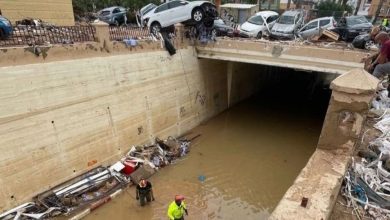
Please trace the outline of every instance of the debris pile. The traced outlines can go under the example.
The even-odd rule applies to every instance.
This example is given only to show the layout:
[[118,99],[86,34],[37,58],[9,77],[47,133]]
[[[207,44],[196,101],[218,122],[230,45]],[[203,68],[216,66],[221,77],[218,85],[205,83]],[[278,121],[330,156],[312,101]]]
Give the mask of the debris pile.
[[[373,127],[378,130],[377,135],[371,138],[366,147],[359,150],[358,157],[353,158],[353,162],[350,168],[347,172],[344,178],[344,184],[341,190],[341,194],[346,200],[348,204],[341,204],[351,208],[354,215],[361,219],[367,217],[374,219],[390,219],[390,110],[390,100],[386,87],[387,82],[382,82],[380,91],[378,92],[377,97],[372,103],[373,108],[369,112],[375,115]],[[367,135],[370,128],[363,133],[362,140],[362,144]]]
[[152,175],[159,169],[170,164],[174,164],[178,159],[189,153],[191,141],[200,136],[198,135],[189,140],[187,139],[177,139],[170,137],[164,141],[156,137],[155,144],[138,146],[132,146],[129,152],[119,161],[108,167],[99,166],[79,176],[57,186],[35,197],[33,202],[26,203],[4,213],[0,214],[0,219],[4,220],[15,219],[13,220],[32,219],[40,219],[52,217],[60,215],[69,215],[82,210],[87,209],[92,210],[109,201],[118,194],[126,187],[132,183],[137,184],[141,178],[148,178]]

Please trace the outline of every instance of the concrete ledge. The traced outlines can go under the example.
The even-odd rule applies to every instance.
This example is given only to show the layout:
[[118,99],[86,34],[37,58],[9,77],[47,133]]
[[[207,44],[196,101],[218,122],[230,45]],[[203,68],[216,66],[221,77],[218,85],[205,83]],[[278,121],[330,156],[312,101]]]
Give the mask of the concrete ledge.
[[364,67],[360,61],[366,54],[366,52],[359,50],[348,50],[334,47],[332,48],[323,48],[298,44],[278,42],[244,41],[219,39],[216,43],[197,46],[198,58],[204,58],[240,62],[276,66],[292,68],[313,71],[317,71],[331,73],[343,74],[351,69]]
[[[346,144],[345,144],[342,149],[335,151],[317,149],[314,153],[305,167],[296,179],[294,183],[285,194],[272,214],[270,218],[274,220],[289,219],[306,219],[315,220],[328,219],[332,211],[336,198],[341,186],[342,180],[351,159],[351,154],[353,147],[352,141]],[[306,208],[301,206],[301,202],[303,197],[309,198]]]

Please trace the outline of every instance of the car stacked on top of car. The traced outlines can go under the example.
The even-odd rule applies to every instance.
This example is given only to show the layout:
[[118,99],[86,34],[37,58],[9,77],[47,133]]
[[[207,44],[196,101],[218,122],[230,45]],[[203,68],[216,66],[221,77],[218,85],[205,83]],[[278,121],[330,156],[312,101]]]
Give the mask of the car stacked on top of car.
[[203,22],[208,25],[212,26],[214,20],[218,14],[215,5],[207,1],[192,1],[192,2],[181,0],[175,0],[162,4],[159,6],[154,6],[150,4],[141,9],[141,22],[143,25],[147,25],[152,33],[156,33],[162,28],[168,27],[177,23],[198,23]]

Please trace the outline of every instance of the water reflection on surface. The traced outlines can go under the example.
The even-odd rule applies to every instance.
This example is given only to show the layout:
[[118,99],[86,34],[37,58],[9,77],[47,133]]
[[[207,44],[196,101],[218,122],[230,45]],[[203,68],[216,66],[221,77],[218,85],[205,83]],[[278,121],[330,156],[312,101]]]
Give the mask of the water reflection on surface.
[[[275,207],[314,151],[318,140],[327,103],[328,95],[324,94],[324,102],[317,97],[314,103],[306,99],[296,100],[284,92],[280,96],[273,94],[269,97],[258,96],[241,103],[204,124],[192,130],[192,134],[201,134],[188,156],[174,165],[163,169],[151,178],[154,188],[156,200],[145,207],[139,207],[135,199],[134,187],[129,188],[117,198],[90,214],[86,219],[167,219],[166,211],[175,194],[182,194],[186,197],[186,201],[189,211],[189,216],[185,219],[265,219]],[[198,177],[202,175],[206,177],[202,183]]]

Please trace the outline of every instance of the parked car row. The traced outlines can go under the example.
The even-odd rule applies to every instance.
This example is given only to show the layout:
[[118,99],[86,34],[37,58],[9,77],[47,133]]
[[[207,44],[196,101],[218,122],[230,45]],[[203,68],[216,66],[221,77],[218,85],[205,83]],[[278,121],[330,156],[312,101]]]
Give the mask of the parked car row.
[[363,33],[369,32],[373,25],[363,16],[354,16],[344,17],[338,22],[332,17],[323,17],[312,20],[304,25],[304,19],[305,15],[303,10],[291,10],[289,11],[285,11],[280,17],[278,13],[271,11],[262,11],[255,14],[239,27],[239,35],[242,37],[261,38],[265,36],[278,39],[293,39],[297,37],[305,39],[310,39],[311,37],[320,35],[321,31],[325,29],[334,31],[339,34],[342,40],[348,41]]

